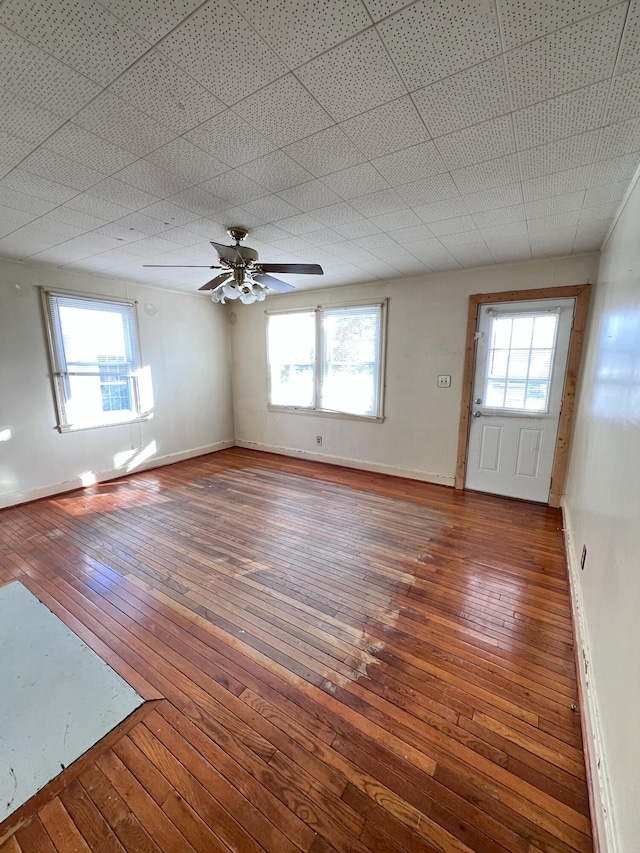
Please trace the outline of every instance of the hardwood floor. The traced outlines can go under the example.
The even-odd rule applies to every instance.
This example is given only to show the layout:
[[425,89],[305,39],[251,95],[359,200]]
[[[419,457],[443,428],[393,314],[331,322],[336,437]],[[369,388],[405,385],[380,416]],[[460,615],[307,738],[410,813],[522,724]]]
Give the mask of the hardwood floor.
[[559,510],[235,448],[81,491],[2,511],[0,515],[0,583],[18,578],[153,704],[116,739],[68,770],[62,786],[0,849],[0,853],[100,851],[276,851],[280,853],[450,851],[567,853],[592,849],[579,715],[570,709],[577,700],[571,620]]

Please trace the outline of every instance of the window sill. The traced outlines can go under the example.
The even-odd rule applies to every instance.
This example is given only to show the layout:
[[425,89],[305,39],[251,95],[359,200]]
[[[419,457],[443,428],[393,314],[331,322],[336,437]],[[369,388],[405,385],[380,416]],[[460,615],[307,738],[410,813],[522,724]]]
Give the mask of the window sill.
[[119,426],[150,421],[153,417],[153,413],[149,413],[144,415],[128,419],[97,424],[83,425],[57,424],[56,429],[63,434],[75,432]]
[[337,419],[352,420],[371,423],[381,423],[385,420],[384,416],[370,416],[339,412],[328,410],[311,409],[292,407],[267,405],[267,410],[271,412],[308,415],[333,418]]

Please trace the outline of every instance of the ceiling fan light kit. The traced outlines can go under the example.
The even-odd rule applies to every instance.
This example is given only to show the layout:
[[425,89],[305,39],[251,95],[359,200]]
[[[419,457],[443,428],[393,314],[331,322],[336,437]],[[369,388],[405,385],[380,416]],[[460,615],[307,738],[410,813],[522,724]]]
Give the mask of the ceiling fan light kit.
[[[233,226],[226,229],[229,236],[235,240],[235,245],[231,246],[210,241],[218,254],[221,265],[205,265],[200,268],[225,270],[198,289],[210,291],[212,302],[225,304],[226,300],[239,300],[244,304],[264,301],[269,291],[286,292],[295,287],[269,274],[273,272],[281,273],[323,275],[322,266],[315,264],[259,263],[257,250],[239,244],[249,235],[247,230],[239,226]],[[183,265],[194,268],[199,265]],[[166,266],[164,265],[144,265],[148,266]],[[169,266],[184,266],[182,265],[165,265]]]

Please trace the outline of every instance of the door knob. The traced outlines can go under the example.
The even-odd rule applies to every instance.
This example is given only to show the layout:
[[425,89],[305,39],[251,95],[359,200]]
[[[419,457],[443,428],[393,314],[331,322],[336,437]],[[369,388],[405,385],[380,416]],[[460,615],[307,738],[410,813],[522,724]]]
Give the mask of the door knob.
[[480,411],[476,411],[474,412],[473,413],[473,417],[476,418],[481,417],[482,413]]
[[482,403],[482,399],[480,398],[476,398],[475,400],[474,398],[474,403],[480,405]]

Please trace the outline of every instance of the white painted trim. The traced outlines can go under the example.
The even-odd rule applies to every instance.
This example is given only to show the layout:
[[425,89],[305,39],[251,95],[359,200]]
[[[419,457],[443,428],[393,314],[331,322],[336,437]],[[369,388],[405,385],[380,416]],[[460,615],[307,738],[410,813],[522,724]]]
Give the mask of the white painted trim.
[[610,788],[593,673],[591,669],[591,655],[585,620],[583,599],[579,579],[579,563],[574,544],[570,511],[564,495],[561,500],[564,521],[563,529],[567,558],[573,620],[579,663],[577,675],[580,681],[583,706],[580,710],[586,751],[585,759],[589,764],[593,794],[591,805],[592,830],[595,843],[594,848],[601,853],[616,853],[618,846]]
[[[96,482],[103,482],[124,477],[137,472],[167,465],[204,455],[220,450],[235,446],[236,442],[232,440],[228,440],[209,445],[155,457],[146,460],[129,472],[125,468],[108,470],[95,473]],[[83,484],[81,478],[74,479],[46,486],[26,492],[16,492],[0,496],[0,509],[83,488]]]
[[251,449],[297,458],[350,468],[378,473],[431,483],[453,487],[455,476],[450,476],[391,466],[345,457],[340,457],[292,448],[283,447],[236,439],[235,445],[242,448]]

